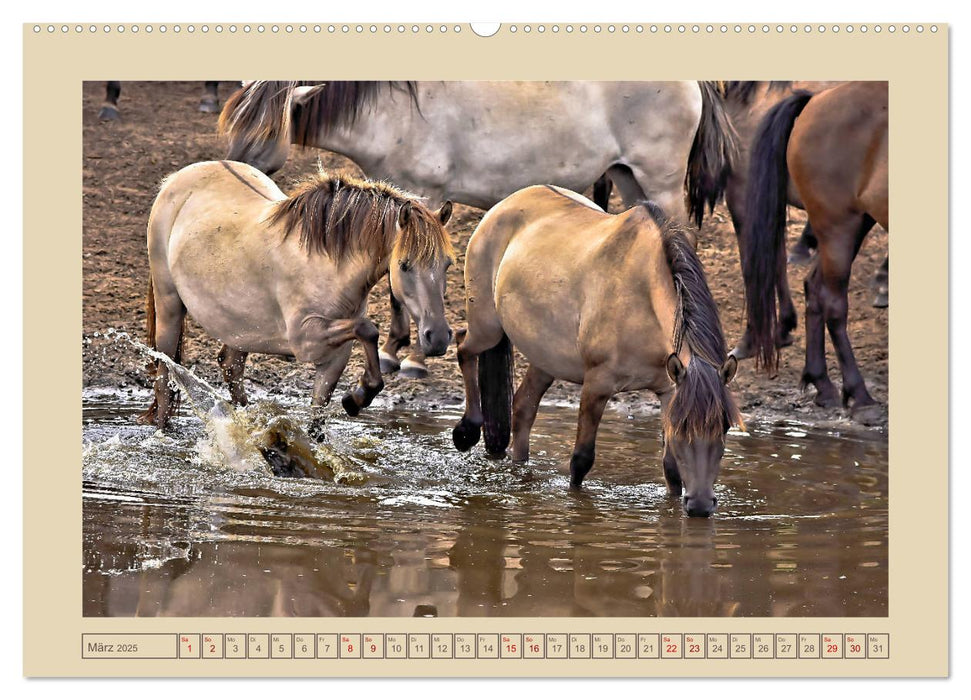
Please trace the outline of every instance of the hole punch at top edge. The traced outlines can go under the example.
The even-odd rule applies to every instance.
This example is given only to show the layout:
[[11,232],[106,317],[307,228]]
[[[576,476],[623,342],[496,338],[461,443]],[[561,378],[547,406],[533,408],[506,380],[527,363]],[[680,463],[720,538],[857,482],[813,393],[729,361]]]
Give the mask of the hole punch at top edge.
[[501,27],[501,23],[472,22],[470,26],[472,30],[477,36],[485,38],[491,37],[497,33]]

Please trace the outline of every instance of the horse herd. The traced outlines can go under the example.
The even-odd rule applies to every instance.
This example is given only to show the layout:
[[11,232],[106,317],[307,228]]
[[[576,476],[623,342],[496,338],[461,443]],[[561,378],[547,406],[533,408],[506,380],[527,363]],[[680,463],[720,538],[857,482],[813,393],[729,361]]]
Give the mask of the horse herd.
[[[468,327],[455,332],[467,407],[452,436],[458,450],[469,450],[483,436],[487,452],[528,460],[530,431],[543,395],[556,378],[582,384],[577,436],[570,464],[571,486],[578,489],[594,463],[596,435],[608,399],[619,391],[649,389],[660,398],[664,433],[663,469],[670,494],[680,496],[689,516],[709,516],[717,504],[713,489],[729,428],[742,422],[728,386],[745,356],[771,371],[797,322],[786,278],[785,224],[788,203],[805,209],[809,220],[801,244],[819,249],[806,283],[806,362],[802,381],[815,385],[818,405],[833,406],[841,400],[825,369],[824,326],[829,330],[843,375],[842,402],[856,414],[874,406],[854,358],[847,330],[847,287],[852,261],[873,223],[888,227],[887,83],[877,82],[818,84],[736,82],[252,82],[237,91],[221,110],[220,128],[230,142],[227,160],[192,164],[163,181],[149,219],[148,341],[178,362],[186,313],[223,344],[218,359],[235,404],[246,404],[242,373],[250,352],[287,356],[315,365],[313,406],[327,404],[357,339],[364,349],[365,367],[358,384],[341,399],[347,413],[357,415],[383,387],[382,374],[425,375],[425,356],[443,355],[454,337],[445,318],[445,271],[455,258],[446,228],[454,201],[488,210],[469,241],[464,271]],[[731,213],[742,257],[748,319],[745,336],[729,354],[689,221],[698,224],[723,196]],[[351,157],[372,180],[319,171],[287,196],[269,177],[285,163],[291,145],[319,147]],[[390,278],[392,321],[389,337],[380,349],[378,328],[364,316],[369,292],[385,274]],[[156,367],[155,400],[142,419],[164,428],[177,399],[163,362]],[[517,391],[512,388],[512,347],[525,356],[529,366]],[[615,185],[626,210],[611,215],[606,201]],[[397,353],[410,344],[411,318],[417,323],[417,346],[401,361]],[[594,202],[578,194],[594,186]]]

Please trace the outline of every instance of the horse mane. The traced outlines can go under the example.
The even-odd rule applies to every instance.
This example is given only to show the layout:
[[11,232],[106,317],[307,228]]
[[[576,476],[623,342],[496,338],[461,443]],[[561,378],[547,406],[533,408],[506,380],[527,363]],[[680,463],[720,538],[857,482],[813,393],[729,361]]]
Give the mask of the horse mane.
[[[289,197],[275,204],[266,221],[269,225],[282,225],[284,240],[295,231],[299,232],[301,246],[310,253],[325,254],[338,263],[355,253],[365,253],[384,261],[393,253],[412,264],[427,265],[453,255],[450,238],[436,215],[415,197],[386,182],[368,180],[341,173],[331,173],[321,170],[316,175],[297,186]],[[397,224],[401,208],[411,206],[407,224],[399,231]]]
[[[725,98],[731,100],[735,101],[745,106],[749,105],[755,94],[757,88],[761,81],[723,81],[722,86],[722,92]],[[780,90],[788,88],[792,85],[792,81],[768,81],[768,87],[770,91],[775,90]]]
[[681,225],[668,219],[662,209],[654,202],[644,202],[644,206],[661,230],[663,247],[677,295],[677,306],[672,340],[675,354],[679,354],[685,341],[693,357],[685,369],[685,374],[665,412],[665,434],[687,439],[697,435],[714,439],[721,436],[727,428],[742,421],[735,401],[722,379],[721,368],[727,359],[727,349],[717,307],[710,290],[702,264]]
[[325,134],[340,128],[353,126],[364,108],[375,105],[383,89],[389,88],[389,92],[397,90],[406,93],[419,112],[417,85],[416,81],[330,81],[315,86],[305,93],[299,102],[294,102],[291,115],[293,143],[302,146],[314,146],[317,135],[322,129]]

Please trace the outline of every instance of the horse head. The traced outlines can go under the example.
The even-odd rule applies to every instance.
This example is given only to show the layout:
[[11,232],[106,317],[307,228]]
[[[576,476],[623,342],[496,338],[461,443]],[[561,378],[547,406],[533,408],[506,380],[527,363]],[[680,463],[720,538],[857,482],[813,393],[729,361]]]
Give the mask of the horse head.
[[713,488],[718,475],[725,446],[725,436],[732,425],[740,422],[740,417],[727,387],[737,372],[737,361],[732,355],[718,368],[696,355],[686,368],[677,354],[670,354],[666,364],[667,374],[675,385],[674,395],[667,404],[663,417],[666,447],[675,459],[683,490],[683,507],[688,516],[709,517],[718,503]]
[[419,341],[422,351],[429,356],[442,356],[454,336],[445,318],[444,300],[447,270],[453,261],[452,248],[448,234],[444,228],[452,213],[452,204],[448,201],[437,211],[430,211],[421,204],[407,201],[400,207],[397,221],[398,233],[389,264],[391,289],[393,293],[417,321]]

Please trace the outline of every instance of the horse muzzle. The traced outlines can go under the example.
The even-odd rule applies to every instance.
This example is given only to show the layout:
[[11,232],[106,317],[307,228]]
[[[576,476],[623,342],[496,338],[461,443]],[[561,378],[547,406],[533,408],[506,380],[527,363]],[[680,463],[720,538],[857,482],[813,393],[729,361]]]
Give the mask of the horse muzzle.
[[432,357],[444,355],[453,337],[453,333],[446,323],[439,327],[427,327],[419,329],[419,338],[422,351],[426,356]]
[[710,517],[714,511],[717,504],[717,498],[713,497],[684,496],[683,504],[685,513],[690,517]]

